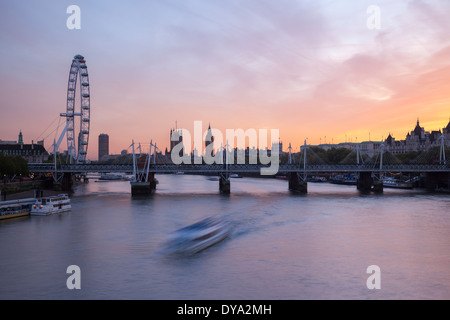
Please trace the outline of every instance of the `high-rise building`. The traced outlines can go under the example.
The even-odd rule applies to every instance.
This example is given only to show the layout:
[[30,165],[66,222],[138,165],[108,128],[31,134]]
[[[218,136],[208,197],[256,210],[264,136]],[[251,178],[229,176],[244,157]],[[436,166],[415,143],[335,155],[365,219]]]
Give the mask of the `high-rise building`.
[[104,155],[109,155],[109,135],[107,134],[103,134],[103,133],[99,135],[98,140],[98,159],[100,161]]

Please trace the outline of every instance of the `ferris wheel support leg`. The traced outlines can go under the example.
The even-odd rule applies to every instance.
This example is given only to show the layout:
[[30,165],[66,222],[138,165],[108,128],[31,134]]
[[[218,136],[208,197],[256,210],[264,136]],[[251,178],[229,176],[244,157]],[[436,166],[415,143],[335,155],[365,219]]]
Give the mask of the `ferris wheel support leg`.
[[66,124],[66,125],[63,130],[59,138],[57,143],[55,143],[54,148],[53,154],[54,153],[56,156],[56,153],[61,143],[63,138],[65,135],[70,122],[69,120]]

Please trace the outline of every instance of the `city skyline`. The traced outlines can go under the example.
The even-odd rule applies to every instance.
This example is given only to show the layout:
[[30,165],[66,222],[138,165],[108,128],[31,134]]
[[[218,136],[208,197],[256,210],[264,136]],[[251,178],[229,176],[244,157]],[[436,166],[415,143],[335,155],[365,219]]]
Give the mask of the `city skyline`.
[[[449,23],[444,12],[450,12],[450,3],[443,1],[414,1],[392,4],[385,0],[377,3],[381,10],[381,28],[373,31],[366,26],[368,1],[337,2],[323,1],[307,3],[295,1],[197,2],[170,1],[111,5],[101,1],[94,3],[80,0],[81,30],[66,29],[67,4],[48,1],[38,3],[1,3],[1,34],[3,57],[0,70],[1,115],[0,140],[15,140],[20,128],[27,143],[45,138],[45,146],[49,153],[55,135],[39,136],[65,109],[68,73],[71,59],[77,54],[85,55],[91,82],[91,131],[87,158],[95,161],[98,148],[96,136],[105,131],[110,135],[110,153],[117,154],[131,144],[131,140],[146,142],[152,139],[162,151],[169,146],[167,131],[178,120],[178,127],[192,130],[194,121],[201,120],[224,132],[228,129],[279,129],[283,142],[299,148],[307,137],[308,144],[318,144],[325,141],[337,143],[352,139],[357,141],[386,139],[388,134],[403,139],[417,118],[426,130],[443,130],[450,115],[450,61]],[[67,149],[64,140],[59,151]]]

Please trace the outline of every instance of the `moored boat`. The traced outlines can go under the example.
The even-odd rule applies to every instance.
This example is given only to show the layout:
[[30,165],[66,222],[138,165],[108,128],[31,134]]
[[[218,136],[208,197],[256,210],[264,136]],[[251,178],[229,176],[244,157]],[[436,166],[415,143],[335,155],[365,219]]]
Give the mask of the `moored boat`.
[[61,195],[38,198],[34,204],[32,205],[30,215],[48,215],[56,213],[59,213],[71,210],[70,200],[67,194],[59,194]]
[[30,206],[31,208],[30,201],[32,199],[22,199],[24,200],[20,200],[4,201],[0,202],[0,220],[3,220],[13,218],[21,217],[30,215]]
[[326,177],[318,176],[312,176],[307,179],[308,182],[327,182],[327,178]]
[[412,189],[413,187],[413,183],[399,180],[396,179],[391,177],[384,177],[383,180],[383,187],[388,188],[408,189]]
[[355,176],[349,174],[345,176],[343,175],[338,175],[331,177],[330,176],[329,182],[333,184],[351,185],[355,185],[357,184],[357,180]]
[[440,187],[436,187],[435,191],[438,193],[441,193],[450,194],[450,188]]
[[104,173],[102,174],[101,174],[97,181],[129,181],[130,179],[131,178],[127,176],[122,174],[116,173]]

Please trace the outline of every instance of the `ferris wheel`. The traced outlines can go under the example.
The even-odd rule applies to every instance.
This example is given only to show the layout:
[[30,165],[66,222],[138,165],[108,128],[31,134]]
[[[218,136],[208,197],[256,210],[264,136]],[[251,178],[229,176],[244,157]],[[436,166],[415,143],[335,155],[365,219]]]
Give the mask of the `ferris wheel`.
[[[90,116],[90,92],[88,72],[84,57],[81,55],[76,55],[72,61],[68,82],[67,97],[66,112],[59,115],[66,118],[66,125],[59,139],[57,145],[55,142],[55,153],[65,134],[67,139],[67,149],[69,158],[71,163],[83,163],[86,159],[89,138]],[[80,99],[78,104],[76,97],[77,81],[79,77],[79,83]]]

